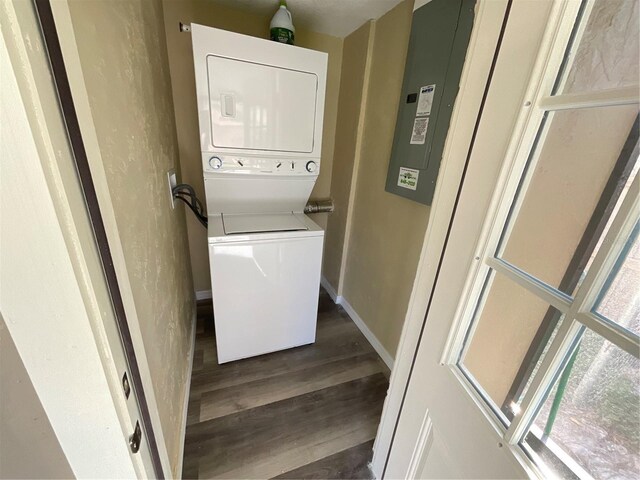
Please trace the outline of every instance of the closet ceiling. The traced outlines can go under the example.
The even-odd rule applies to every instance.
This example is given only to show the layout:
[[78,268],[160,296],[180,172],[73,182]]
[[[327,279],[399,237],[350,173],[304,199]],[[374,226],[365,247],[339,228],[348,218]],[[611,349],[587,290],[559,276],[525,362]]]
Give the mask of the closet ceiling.
[[[400,0],[288,0],[287,5],[293,16],[294,26],[317,32],[339,37],[345,37],[354,31],[368,20],[379,18],[402,1]],[[210,0],[215,3],[268,16],[272,15],[276,10],[279,4],[278,0]]]

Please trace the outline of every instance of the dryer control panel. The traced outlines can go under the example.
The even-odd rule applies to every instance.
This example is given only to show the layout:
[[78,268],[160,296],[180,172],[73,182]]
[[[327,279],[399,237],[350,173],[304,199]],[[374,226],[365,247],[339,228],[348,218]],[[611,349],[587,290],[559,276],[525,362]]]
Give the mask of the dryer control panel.
[[261,157],[252,157],[216,154],[202,153],[203,168],[203,172],[208,173],[222,173],[256,175],[295,175],[318,176],[320,167],[319,162],[303,158],[283,158]]

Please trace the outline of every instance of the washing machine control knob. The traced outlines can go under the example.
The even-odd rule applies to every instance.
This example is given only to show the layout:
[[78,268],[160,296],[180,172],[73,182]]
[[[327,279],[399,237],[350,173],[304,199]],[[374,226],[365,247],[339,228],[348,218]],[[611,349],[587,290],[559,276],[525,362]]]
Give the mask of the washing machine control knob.
[[316,162],[312,161],[308,161],[306,165],[306,170],[311,173],[313,173],[317,170],[317,166]]
[[215,156],[209,159],[209,164],[211,168],[216,169],[220,169],[222,166],[222,161],[219,157]]

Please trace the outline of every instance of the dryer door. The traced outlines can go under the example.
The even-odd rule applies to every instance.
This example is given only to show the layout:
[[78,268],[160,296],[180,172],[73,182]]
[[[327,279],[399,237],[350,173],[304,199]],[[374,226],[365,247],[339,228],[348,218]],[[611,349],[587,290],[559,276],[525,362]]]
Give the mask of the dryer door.
[[207,70],[210,106],[209,110],[212,142],[215,148],[221,148],[281,152],[308,153],[313,152],[318,86],[318,79],[316,74],[212,55],[207,55]]

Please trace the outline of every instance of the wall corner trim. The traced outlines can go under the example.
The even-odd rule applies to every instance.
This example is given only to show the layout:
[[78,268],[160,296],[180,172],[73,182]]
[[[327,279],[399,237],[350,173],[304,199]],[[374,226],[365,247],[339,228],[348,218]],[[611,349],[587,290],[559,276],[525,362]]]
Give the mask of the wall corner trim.
[[366,114],[373,58],[373,51],[376,29],[376,19],[368,21],[369,31],[363,80],[363,85],[359,109],[353,165],[352,170],[351,184],[349,190],[345,227],[337,289],[337,293],[342,294],[344,290],[345,278],[347,266],[347,259],[350,246],[350,242],[352,230],[352,223],[354,212],[357,187],[359,170],[362,153],[362,149]]
[[196,300],[197,301],[212,299],[212,291],[210,290],[200,290],[202,291],[197,291],[195,292]]
[[[186,431],[188,419],[188,409],[190,394],[191,381],[192,377],[195,352],[195,348],[197,320],[197,308],[192,319],[192,328],[190,346],[189,356],[188,371],[185,394],[183,406],[183,415],[181,427],[181,441],[178,459],[178,467],[176,471],[177,478],[181,478],[182,474],[184,458],[184,451],[186,436]],[[209,290],[209,296],[211,293]]]
[[342,297],[338,295],[336,290],[326,278],[327,277],[321,276],[320,284],[327,292],[335,304],[340,304],[342,299]]

